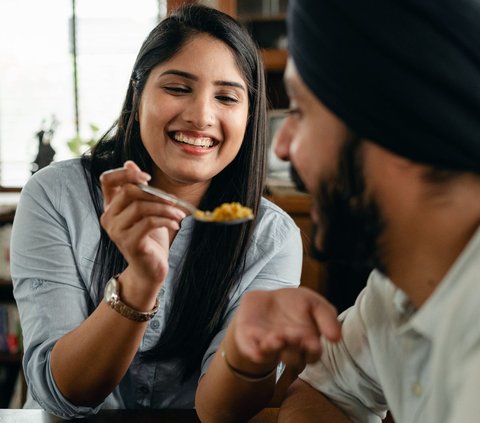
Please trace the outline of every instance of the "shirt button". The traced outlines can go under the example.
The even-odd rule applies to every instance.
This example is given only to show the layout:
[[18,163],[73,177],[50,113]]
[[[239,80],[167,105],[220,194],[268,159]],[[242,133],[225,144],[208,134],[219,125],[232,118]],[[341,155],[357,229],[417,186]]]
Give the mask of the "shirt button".
[[160,325],[158,320],[152,320],[150,325],[152,329],[158,329]]
[[417,382],[412,385],[412,391],[415,396],[419,397],[422,395],[423,391],[422,385],[421,384]]

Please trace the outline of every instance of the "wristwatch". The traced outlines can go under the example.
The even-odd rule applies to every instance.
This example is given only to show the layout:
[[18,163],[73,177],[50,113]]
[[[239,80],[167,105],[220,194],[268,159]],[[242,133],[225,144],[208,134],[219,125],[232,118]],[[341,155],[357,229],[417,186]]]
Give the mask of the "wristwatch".
[[113,276],[107,283],[105,287],[104,294],[104,301],[113,309],[123,316],[131,320],[139,322],[144,322],[149,320],[153,318],[157,312],[159,303],[158,298],[156,299],[154,307],[151,311],[146,312],[142,312],[134,309],[130,307],[121,301],[120,296],[120,286],[116,276]]

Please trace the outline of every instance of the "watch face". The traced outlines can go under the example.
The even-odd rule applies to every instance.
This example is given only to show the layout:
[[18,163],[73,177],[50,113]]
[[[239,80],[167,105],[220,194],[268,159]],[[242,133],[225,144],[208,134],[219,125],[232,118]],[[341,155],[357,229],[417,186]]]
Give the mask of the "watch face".
[[112,278],[107,284],[105,288],[105,299],[108,301],[114,300],[118,298],[118,283],[116,279]]
[[144,322],[149,320],[153,318],[158,309],[158,299],[157,297],[155,305],[152,310],[148,312],[138,311],[133,309],[122,302],[120,298],[120,289],[119,284],[115,277],[112,277],[107,283],[105,287],[104,296],[104,301],[113,309],[121,315],[131,320],[139,322]]

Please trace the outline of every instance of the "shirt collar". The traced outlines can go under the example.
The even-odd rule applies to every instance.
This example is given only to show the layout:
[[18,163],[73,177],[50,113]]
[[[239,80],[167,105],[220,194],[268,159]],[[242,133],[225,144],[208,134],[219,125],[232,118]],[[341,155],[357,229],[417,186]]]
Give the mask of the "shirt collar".
[[[402,290],[398,289],[393,298],[394,305],[399,314],[401,327],[399,328],[401,333],[413,329],[422,335],[427,338],[432,338],[438,327],[439,310],[447,310],[456,301],[456,297],[452,293],[456,286],[467,277],[471,270],[479,266],[480,260],[480,226],[448,272],[432,294],[422,306],[417,310],[408,297]],[[476,269],[472,275],[478,277],[478,272]]]

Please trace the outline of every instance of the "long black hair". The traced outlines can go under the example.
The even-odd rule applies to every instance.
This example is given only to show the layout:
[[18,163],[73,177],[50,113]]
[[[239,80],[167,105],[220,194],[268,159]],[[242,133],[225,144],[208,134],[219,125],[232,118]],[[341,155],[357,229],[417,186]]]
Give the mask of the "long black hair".
[[[249,105],[249,117],[242,145],[236,157],[222,172],[215,176],[201,201],[200,208],[210,210],[224,202],[237,201],[252,208],[256,216],[264,189],[266,150],[266,103],[264,71],[257,47],[247,32],[234,19],[219,11],[203,6],[191,5],[179,9],[159,23],[151,32],[143,43],[134,65],[129,86],[120,116],[110,129],[90,152],[81,158],[89,183],[90,192],[98,217],[103,211],[101,192],[99,188],[99,176],[103,171],[122,166],[127,159],[135,161],[144,171],[152,173],[153,162],[141,141],[139,123],[135,118],[144,86],[151,71],[154,67],[172,58],[193,37],[199,34],[206,34],[224,42],[231,50],[247,85]],[[245,263],[246,254],[256,222],[242,225],[214,225],[195,223],[191,239],[184,258],[181,271],[176,275],[173,302],[167,312],[166,323],[157,345],[141,355],[144,360],[181,360],[184,380],[199,369],[202,358],[213,337],[222,327],[229,299],[229,295],[239,283]],[[95,302],[99,304],[107,279],[124,270],[127,265],[122,255],[102,228],[92,276]]]

